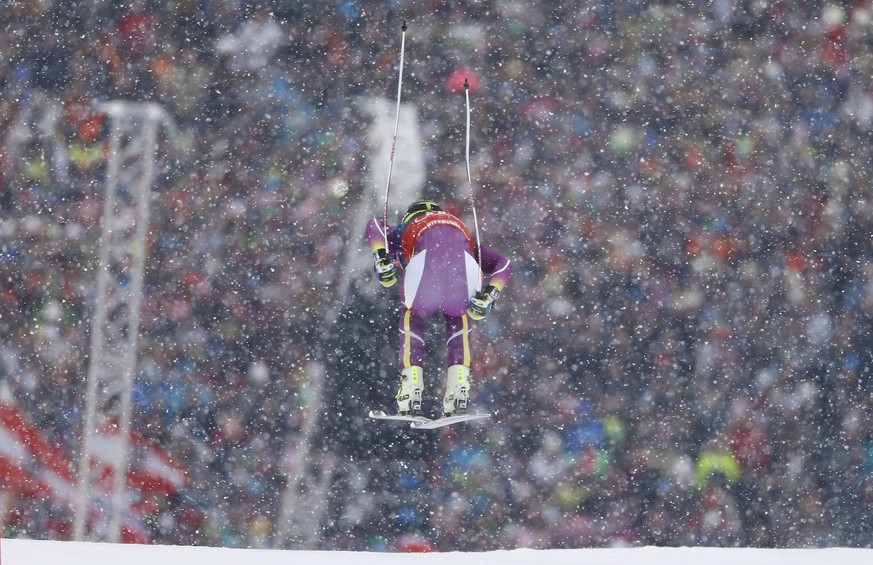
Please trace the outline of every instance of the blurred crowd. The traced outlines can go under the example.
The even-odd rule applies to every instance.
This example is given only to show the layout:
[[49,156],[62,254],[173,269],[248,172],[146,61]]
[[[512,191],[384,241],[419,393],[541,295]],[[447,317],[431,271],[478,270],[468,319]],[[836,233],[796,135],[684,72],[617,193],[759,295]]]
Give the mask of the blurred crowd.
[[[153,207],[140,356],[134,396],[136,430],[161,444],[188,469],[190,486],[152,510],[149,523],[155,542],[276,547],[281,494],[294,454],[287,444],[299,428],[327,304],[332,304],[346,246],[361,246],[360,234],[346,232],[352,210],[368,191],[366,121],[354,104],[361,97],[394,95],[401,21],[410,23],[404,99],[417,104],[429,180],[424,194],[465,212],[461,80],[469,77],[474,105],[473,170],[484,239],[514,260],[514,277],[489,320],[477,326],[474,406],[496,413],[491,422],[435,433],[428,457],[352,461],[339,448],[329,456],[340,462],[318,536],[321,549],[468,550],[636,545],[873,546],[873,449],[870,369],[873,364],[873,203],[870,186],[873,138],[873,1],[855,0],[802,2],[736,0],[676,1],[354,0],[322,2],[202,0],[104,2],[7,2],[0,24],[0,392],[72,456],[78,448],[105,161],[105,119],[89,110],[96,99],[149,100],[164,105],[179,125],[178,147],[162,163]],[[3,535],[49,538],[47,507],[21,498]],[[351,334],[373,332],[365,321],[345,321]]]

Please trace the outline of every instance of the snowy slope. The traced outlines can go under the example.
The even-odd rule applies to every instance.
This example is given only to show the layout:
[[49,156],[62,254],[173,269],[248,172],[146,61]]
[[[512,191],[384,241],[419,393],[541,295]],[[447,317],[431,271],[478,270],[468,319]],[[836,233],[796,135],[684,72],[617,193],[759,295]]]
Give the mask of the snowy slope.
[[297,563],[308,565],[385,565],[414,563],[418,565],[531,565],[536,564],[559,565],[677,565],[685,564],[726,565],[867,565],[873,562],[873,550],[840,548],[768,550],[763,549],[669,548],[637,548],[558,550],[537,551],[525,549],[482,553],[409,554],[255,550],[189,547],[125,545],[4,539],[0,544],[0,562],[4,565],[69,565],[74,564],[105,565],[287,565]]

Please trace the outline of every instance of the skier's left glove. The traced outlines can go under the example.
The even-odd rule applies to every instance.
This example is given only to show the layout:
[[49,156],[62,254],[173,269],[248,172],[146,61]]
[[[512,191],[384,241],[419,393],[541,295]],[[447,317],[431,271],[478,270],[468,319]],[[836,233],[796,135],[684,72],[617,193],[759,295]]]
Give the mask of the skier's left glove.
[[374,269],[381,284],[385,287],[389,287],[395,284],[397,279],[396,267],[390,259],[385,249],[381,248],[373,253]]
[[500,294],[500,291],[492,285],[487,285],[482,291],[478,292],[470,299],[467,311],[470,317],[476,320],[481,320],[489,313]]

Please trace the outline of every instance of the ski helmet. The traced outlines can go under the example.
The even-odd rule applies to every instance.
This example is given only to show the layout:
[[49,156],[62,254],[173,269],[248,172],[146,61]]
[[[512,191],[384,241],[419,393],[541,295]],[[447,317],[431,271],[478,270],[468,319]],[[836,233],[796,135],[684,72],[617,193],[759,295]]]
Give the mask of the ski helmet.
[[409,222],[415,217],[423,213],[435,211],[442,211],[442,209],[436,202],[423,200],[415,202],[408,207],[404,216],[403,221],[404,224]]

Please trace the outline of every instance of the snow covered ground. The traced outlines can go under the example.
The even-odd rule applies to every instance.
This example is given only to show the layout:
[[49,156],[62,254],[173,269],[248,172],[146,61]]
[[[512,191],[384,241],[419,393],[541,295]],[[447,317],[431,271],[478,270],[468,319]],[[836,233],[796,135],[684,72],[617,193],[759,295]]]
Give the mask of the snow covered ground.
[[103,565],[155,565],[286,565],[300,563],[308,565],[377,565],[408,564],[412,561],[418,565],[530,565],[537,564],[560,565],[681,565],[685,564],[728,565],[867,565],[873,562],[873,550],[840,548],[767,550],[762,549],[672,548],[642,548],[555,550],[540,551],[523,549],[482,553],[409,554],[255,550],[189,547],[126,545],[3,539],[0,543],[0,562],[4,565],[69,565],[74,564]]

